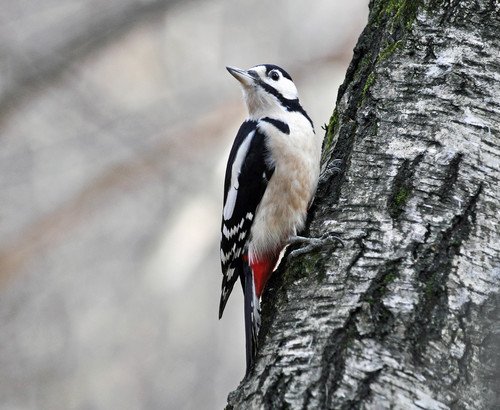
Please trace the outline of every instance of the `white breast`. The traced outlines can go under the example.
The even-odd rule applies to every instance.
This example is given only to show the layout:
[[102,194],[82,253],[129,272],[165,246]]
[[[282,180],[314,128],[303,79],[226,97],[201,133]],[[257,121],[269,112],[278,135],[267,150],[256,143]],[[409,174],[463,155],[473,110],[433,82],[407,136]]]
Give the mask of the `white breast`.
[[249,260],[254,260],[268,253],[279,251],[285,246],[289,237],[294,235],[304,227],[308,207],[316,190],[319,174],[322,139],[314,133],[308,120],[298,112],[286,113],[286,118],[281,119],[290,126],[290,134],[284,134],[271,124],[264,122],[259,122],[259,128],[266,136],[266,143],[271,155],[271,160],[275,168],[274,173],[268,184],[262,200],[257,209],[251,232],[251,238],[249,244]]

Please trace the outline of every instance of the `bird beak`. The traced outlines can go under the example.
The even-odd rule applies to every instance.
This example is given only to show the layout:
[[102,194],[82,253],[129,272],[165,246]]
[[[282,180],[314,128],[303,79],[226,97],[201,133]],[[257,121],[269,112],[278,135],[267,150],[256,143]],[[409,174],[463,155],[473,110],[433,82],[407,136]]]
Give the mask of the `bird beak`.
[[244,86],[249,86],[253,84],[255,79],[252,75],[248,73],[249,72],[235,67],[233,67],[227,66],[226,68],[230,74],[234,77]]

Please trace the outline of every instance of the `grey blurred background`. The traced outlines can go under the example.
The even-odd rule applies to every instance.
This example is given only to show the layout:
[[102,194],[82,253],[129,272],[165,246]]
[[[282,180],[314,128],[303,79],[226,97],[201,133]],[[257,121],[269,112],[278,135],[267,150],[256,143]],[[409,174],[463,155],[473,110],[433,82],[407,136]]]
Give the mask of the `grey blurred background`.
[[293,75],[302,103],[315,122],[318,133],[329,118],[355,42],[366,21],[368,0],[334,1],[281,0],[272,2],[232,0],[191,1],[145,0],[0,0],[0,409],[216,409],[224,406],[228,392],[236,387],[244,373],[243,313],[239,286],[235,289],[220,323],[217,319],[220,283],[218,242],[224,166],[232,140],[245,114],[237,82],[225,71],[225,64],[247,68],[258,63],[276,63]]

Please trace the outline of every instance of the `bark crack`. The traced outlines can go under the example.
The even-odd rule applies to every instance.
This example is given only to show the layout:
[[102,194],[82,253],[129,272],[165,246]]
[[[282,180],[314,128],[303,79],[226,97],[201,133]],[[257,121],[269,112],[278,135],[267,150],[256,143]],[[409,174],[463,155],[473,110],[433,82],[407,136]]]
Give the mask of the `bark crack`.
[[329,404],[342,379],[345,369],[346,353],[349,347],[349,342],[358,335],[356,327],[356,317],[361,309],[357,307],[349,316],[344,326],[340,329],[336,329],[329,335],[328,340],[324,347],[321,362],[321,375],[318,382],[322,387],[320,389],[319,408],[329,408]]
[[397,173],[394,178],[390,196],[388,200],[388,207],[390,216],[394,219],[396,219],[402,214],[407,203],[414,189],[414,178],[416,169],[424,157],[424,154],[418,154],[412,161],[405,159],[399,168]]
[[426,348],[429,341],[438,338],[448,313],[448,295],[447,284],[448,278],[453,268],[452,263],[454,258],[459,252],[462,245],[468,238],[475,221],[475,214],[477,201],[482,190],[482,183],[470,198],[463,212],[455,216],[452,220],[449,228],[436,237],[436,241],[427,248],[416,262],[417,275],[420,291],[419,300],[414,313],[414,320],[407,330],[407,335],[412,344],[412,354],[415,362],[421,364],[423,359],[422,355]]
[[439,189],[437,194],[443,203],[449,197],[458,178],[459,172],[460,164],[463,158],[463,153],[457,153],[452,159],[449,163],[446,169],[446,173],[443,179],[443,183]]
[[363,404],[365,404],[370,397],[372,393],[371,386],[377,379],[381,373],[385,369],[381,368],[371,372],[367,372],[365,377],[361,380],[356,391],[355,395],[355,399],[348,400],[339,408],[342,410],[349,410],[362,408]]

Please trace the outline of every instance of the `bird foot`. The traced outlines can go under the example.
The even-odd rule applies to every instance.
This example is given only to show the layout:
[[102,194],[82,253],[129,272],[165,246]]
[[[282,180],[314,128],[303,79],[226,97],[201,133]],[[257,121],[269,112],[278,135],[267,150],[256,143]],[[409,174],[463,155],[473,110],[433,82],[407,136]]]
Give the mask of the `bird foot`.
[[341,247],[344,247],[344,243],[339,237],[334,235],[334,232],[329,232],[319,237],[313,237],[309,238],[300,236],[294,236],[290,238],[288,244],[290,245],[299,244],[305,244],[305,246],[291,251],[289,256],[293,258],[297,256],[302,255],[329,244],[335,243],[339,243]]
[[343,160],[341,159],[336,159],[332,161],[331,160],[330,166],[331,168],[329,169],[333,172],[335,172],[340,173],[341,171],[340,165],[341,166],[343,162]]

